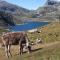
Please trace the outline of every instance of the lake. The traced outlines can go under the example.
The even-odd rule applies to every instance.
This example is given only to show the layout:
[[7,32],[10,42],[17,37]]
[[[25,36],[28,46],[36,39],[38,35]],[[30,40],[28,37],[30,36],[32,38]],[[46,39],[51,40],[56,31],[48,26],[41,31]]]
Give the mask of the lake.
[[20,24],[13,26],[10,27],[10,31],[25,31],[37,28],[41,27],[45,25],[49,24],[49,22],[27,22],[23,24]]

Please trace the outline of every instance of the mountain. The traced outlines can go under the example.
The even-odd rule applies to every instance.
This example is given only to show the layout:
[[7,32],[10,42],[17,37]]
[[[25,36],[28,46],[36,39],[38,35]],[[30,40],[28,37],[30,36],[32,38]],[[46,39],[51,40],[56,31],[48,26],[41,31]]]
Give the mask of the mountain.
[[[22,7],[9,3],[5,1],[0,1],[0,12],[4,12],[5,13],[11,14],[13,17],[15,23],[22,23],[22,22],[25,22],[23,21],[24,18],[23,19],[21,19],[22,17],[28,17],[31,16],[33,14],[33,11],[24,8]],[[3,19],[2,20],[0,18],[1,22],[5,21],[6,22],[6,18],[4,20]],[[8,21],[10,22],[10,20],[7,20]],[[1,16],[0,17],[1,17]],[[3,20],[3,21],[2,20]],[[1,25],[1,24],[0,25]],[[3,25],[4,25],[4,24]]]
[[9,14],[2,11],[0,11],[0,28],[1,28],[5,27],[3,28],[11,26],[15,26],[15,22],[13,20],[13,16]]
[[[40,7],[37,10],[28,10],[28,9],[23,8],[13,4],[9,3],[5,1],[0,1],[0,11],[6,12],[5,13],[11,14],[13,16],[13,19],[7,19],[5,18],[1,20],[2,23],[3,21],[8,22],[8,23],[13,20],[16,23],[18,24],[18,23],[27,22],[27,21],[58,21],[60,19],[60,2],[54,1],[53,0],[47,0],[46,4],[43,7]],[[2,21],[2,20],[4,20]],[[6,21],[7,20],[7,21]]]
[[39,7],[37,10],[38,13],[40,18],[41,20],[41,18],[46,20],[49,21],[59,21],[60,19],[60,2],[59,2],[52,0],[48,0],[44,6],[43,7]]
[[6,12],[11,13],[15,15],[24,16],[28,16],[28,15],[31,11],[27,9],[14,5],[5,1],[0,1],[0,10],[2,10]]

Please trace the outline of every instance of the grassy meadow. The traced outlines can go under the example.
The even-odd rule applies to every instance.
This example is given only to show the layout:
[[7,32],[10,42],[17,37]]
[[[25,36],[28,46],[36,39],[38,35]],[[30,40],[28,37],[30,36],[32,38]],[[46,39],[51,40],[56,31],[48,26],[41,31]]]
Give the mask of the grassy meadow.
[[13,57],[12,58],[10,57],[9,59],[5,57],[5,55],[4,48],[0,48],[0,60],[60,60],[60,22],[55,22],[51,23],[38,29],[38,31],[42,30],[41,31],[39,34],[38,32],[32,33],[28,33],[28,35],[30,39],[30,40],[34,42],[36,39],[36,37],[38,37],[42,39],[44,44],[40,44],[32,46],[32,52],[30,54],[26,53],[24,53],[24,54],[20,56],[19,53],[19,48],[18,47],[20,46],[16,45],[18,46],[12,46],[11,50],[12,52]]
[[51,23],[40,28],[38,28],[38,31],[42,31],[39,33],[38,32],[32,33],[28,33],[28,35],[30,39],[30,40],[35,41],[37,37],[42,39],[44,43],[48,43],[58,41],[60,41],[60,22],[54,22],[52,23]]

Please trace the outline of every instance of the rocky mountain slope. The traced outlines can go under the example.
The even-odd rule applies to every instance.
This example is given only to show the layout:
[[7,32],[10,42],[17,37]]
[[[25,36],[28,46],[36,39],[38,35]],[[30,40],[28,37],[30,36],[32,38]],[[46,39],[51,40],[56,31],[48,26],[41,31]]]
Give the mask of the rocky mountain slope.
[[27,9],[14,5],[5,1],[0,1],[0,10],[2,10],[6,12],[11,13],[17,15],[23,16],[28,15],[31,11]]
[[52,21],[59,21],[60,19],[60,2],[55,1],[51,0],[52,1],[49,0],[45,5],[44,7],[39,7],[37,10],[37,12],[40,14],[38,15],[42,17],[41,18],[45,19],[49,21],[49,20]]
[[[52,0],[50,1],[50,0],[47,1],[46,4],[43,7],[39,7],[37,10],[34,11],[34,10],[31,11],[31,10],[26,9],[12,4],[5,1],[0,1],[0,11],[6,12],[5,13],[11,14],[13,16],[13,19],[15,23],[21,23],[26,21],[60,21],[60,2],[57,2]],[[4,24],[5,22],[3,22],[3,21],[6,21],[6,19],[2,19],[2,20],[0,19],[0,27],[2,24],[3,23],[3,26],[6,25]],[[7,21],[10,22],[10,20],[12,20],[12,19],[9,20],[8,18]],[[2,17],[0,16],[0,17]],[[22,18],[23,17],[23,18]],[[3,21],[2,20],[3,20]]]
[[[6,26],[7,23],[11,25],[10,23],[13,23],[10,21],[14,20],[15,23],[21,23],[23,21],[19,18],[21,17],[25,17],[31,15],[32,11],[29,10],[15,5],[7,2],[5,1],[0,1],[0,26]],[[12,18],[11,18],[7,15],[10,15],[14,17]],[[2,14],[2,15],[1,16],[1,14]],[[2,16],[3,16],[3,17],[2,18]]]

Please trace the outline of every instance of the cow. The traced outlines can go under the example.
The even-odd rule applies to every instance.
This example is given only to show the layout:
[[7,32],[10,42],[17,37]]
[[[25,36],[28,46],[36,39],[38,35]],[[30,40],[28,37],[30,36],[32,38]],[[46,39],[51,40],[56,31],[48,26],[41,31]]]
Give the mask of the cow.
[[31,47],[29,43],[29,39],[26,33],[24,32],[8,32],[10,33],[6,33],[2,34],[2,38],[1,36],[2,40],[2,41],[5,47],[6,56],[8,57],[11,56],[12,58],[11,50],[10,52],[11,45],[12,45],[17,42],[19,43],[19,46],[20,54],[24,53],[23,52],[23,47],[26,46],[27,46],[28,52],[28,53],[31,52]]

